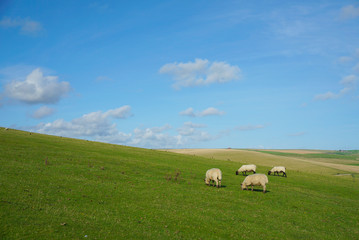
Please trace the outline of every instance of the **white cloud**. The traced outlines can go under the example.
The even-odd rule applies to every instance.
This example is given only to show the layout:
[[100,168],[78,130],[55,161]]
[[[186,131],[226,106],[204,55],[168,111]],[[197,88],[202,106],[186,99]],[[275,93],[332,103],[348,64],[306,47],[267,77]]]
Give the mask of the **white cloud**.
[[33,131],[41,133],[61,136],[72,137],[93,137],[97,140],[106,139],[110,138],[120,140],[121,138],[126,139],[129,135],[119,133],[116,127],[116,124],[111,123],[110,118],[120,119],[124,119],[131,116],[131,107],[127,105],[116,109],[109,110],[104,113],[100,111],[86,114],[79,118],[73,119],[72,121],[68,122],[62,119],[55,120],[54,122],[48,123],[41,123],[31,129]]
[[195,117],[196,115],[193,108],[192,109],[191,107],[187,109],[181,112],[180,111],[180,115],[186,116]]
[[126,133],[119,130],[113,119],[125,119],[131,116],[131,107],[127,105],[119,108],[109,110],[105,112],[100,111],[88,113],[70,121],[66,121],[62,119],[58,119],[52,122],[46,123],[41,123],[31,128],[25,129],[31,131],[40,133],[67,137],[82,138],[103,142],[150,148],[176,148],[186,146],[192,146],[199,143],[214,140],[221,136],[214,136],[204,130],[206,125],[189,122],[185,122],[182,126],[173,131],[172,125],[166,124],[159,127],[135,128],[132,132]]
[[181,136],[177,135],[178,136],[173,136],[166,132],[172,128],[170,125],[166,124],[165,126],[159,127],[148,128],[142,129],[138,128],[134,129],[132,138],[129,142],[130,145],[133,145],[141,147],[156,148],[166,148],[181,145]]
[[194,112],[194,109],[190,107],[190,108],[187,109],[181,112],[180,111],[180,115],[193,117],[197,117],[214,116],[219,116],[225,114],[225,112],[224,112],[212,107],[210,107],[200,112]]
[[34,104],[43,103],[45,104],[58,102],[64,95],[70,91],[70,84],[67,82],[59,82],[57,76],[44,76],[40,68],[37,68],[28,75],[24,81],[13,80],[9,83],[5,85],[5,96],[23,102],[30,104]]
[[199,113],[199,116],[204,117],[204,116],[223,115],[224,113],[224,112],[212,107],[210,107],[206,109]]
[[50,108],[46,106],[42,106],[42,107],[36,110],[32,115],[32,117],[38,119],[43,118],[49,116],[53,114],[55,110],[52,108]]
[[135,128],[131,133],[126,133],[119,131],[116,125],[111,119],[119,118],[124,119],[132,115],[130,106],[124,106],[119,108],[106,111],[107,112],[98,111],[85,114],[79,118],[74,119],[70,121],[59,119],[49,123],[41,123],[34,127],[28,130],[46,134],[69,137],[86,138],[97,141],[128,145],[140,147],[153,148],[172,148],[182,146],[181,145],[213,139],[208,133],[198,130],[198,128],[204,127],[204,125],[188,123],[185,123],[182,128],[178,129],[178,133],[176,134],[169,132],[172,128],[168,123],[160,127],[140,128]]
[[144,128],[145,129],[138,128],[134,129],[133,133],[131,137],[127,142],[127,144],[134,146],[150,148],[176,148],[184,146],[190,146],[201,142],[208,141],[216,139],[208,133],[199,129],[206,127],[205,125],[186,122],[183,126],[177,129],[177,134],[169,132],[173,127],[167,124],[160,127]]
[[41,31],[43,30],[41,23],[32,20],[28,18],[24,19],[20,18],[13,19],[8,17],[4,17],[0,22],[0,27],[7,28],[14,28],[19,27],[22,34],[31,35],[35,35]]
[[179,89],[183,87],[203,86],[215,83],[222,83],[231,81],[236,80],[240,78],[240,69],[238,66],[234,66],[230,65],[225,62],[215,62],[211,63],[206,59],[195,59],[195,62],[181,63],[172,63],[166,64],[160,68],[159,72],[162,74],[168,74],[173,76],[175,82],[173,85],[174,88]]
[[356,75],[349,75],[344,77],[343,77],[341,81],[339,83],[344,86],[338,93],[334,93],[330,91],[327,92],[322,94],[318,94],[313,98],[316,100],[324,100],[337,99],[346,95],[355,90],[356,86],[357,79],[358,79]]
[[359,16],[359,7],[356,8],[356,7],[352,5],[348,5],[348,6],[343,7],[340,12],[340,17],[342,20],[351,19],[355,18]]

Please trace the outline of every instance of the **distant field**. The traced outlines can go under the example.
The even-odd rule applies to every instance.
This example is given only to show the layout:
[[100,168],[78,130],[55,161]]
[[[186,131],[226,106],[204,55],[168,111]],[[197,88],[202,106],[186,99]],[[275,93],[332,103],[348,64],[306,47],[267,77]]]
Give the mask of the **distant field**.
[[344,171],[352,173],[359,173],[359,151],[349,151],[345,152],[312,150],[253,150],[231,149],[168,149],[167,151],[191,155],[200,156],[224,160],[235,161],[249,164],[250,163],[261,165],[272,166],[284,165],[289,169],[321,173],[335,174],[339,171]]
[[[349,159],[325,158],[327,153],[317,153],[322,155],[319,159],[306,156],[286,156],[249,150],[222,149],[178,150],[182,154],[177,153],[129,147],[38,134],[8,129],[0,128],[0,239],[254,239],[359,239],[359,180],[356,172],[358,167],[348,163],[358,163],[354,156],[356,152],[348,153]],[[243,163],[255,163],[258,167],[258,172],[266,173],[272,165],[283,165],[287,167],[288,178],[269,176],[268,192],[263,194],[260,187],[255,187],[255,191],[242,191],[239,186],[245,177],[234,173]],[[222,188],[208,187],[203,181],[206,170],[213,167],[221,168],[223,175]],[[348,170],[339,169],[338,167],[354,167]],[[337,164],[332,166],[326,164]]]
[[305,154],[314,154],[327,152],[329,151],[321,150],[311,150],[295,149],[273,149],[271,150],[259,150],[262,151],[270,151],[277,152],[288,153]]

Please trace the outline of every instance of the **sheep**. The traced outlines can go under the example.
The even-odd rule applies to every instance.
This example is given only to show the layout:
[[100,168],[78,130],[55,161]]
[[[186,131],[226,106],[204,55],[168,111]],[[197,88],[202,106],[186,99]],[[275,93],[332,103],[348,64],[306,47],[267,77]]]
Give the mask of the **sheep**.
[[253,172],[255,175],[256,171],[256,165],[252,164],[250,165],[243,165],[236,171],[236,175],[238,175],[241,171],[243,175],[247,173],[248,172]]
[[206,173],[205,183],[210,186],[211,185],[211,181],[213,181],[213,185],[214,187],[214,182],[216,182],[216,186],[217,188],[221,187],[222,173],[220,169],[216,168],[211,168],[213,169],[209,169]]
[[282,166],[276,166],[274,167],[269,171],[268,170],[268,174],[269,176],[272,172],[273,173],[275,177],[276,172],[279,177],[279,173],[283,173],[283,175],[281,176],[287,177],[286,172],[286,168]]
[[261,185],[263,188],[263,193],[267,192],[266,191],[266,185],[268,182],[268,177],[264,174],[254,174],[246,177],[242,183],[241,188],[242,190],[246,189],[248,190],[247,186],[252,186],[252,190],[253,192],[253,187],[254,185],[257,186]]

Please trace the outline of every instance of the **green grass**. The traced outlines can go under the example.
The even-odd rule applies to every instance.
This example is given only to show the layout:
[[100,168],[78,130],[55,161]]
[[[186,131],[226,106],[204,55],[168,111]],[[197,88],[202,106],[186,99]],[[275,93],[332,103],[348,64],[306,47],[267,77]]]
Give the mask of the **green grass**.
[[[269,176],[268,193],[263,194],[260,187],[256,187],[254,192],[240,190],[240,184],[245,177],[235,175],[239,162],[228,161],[136,148],[49,136],[0,128],[0,239],[251,239],[255,237],[260,239],[356,239],[359,234],[359,181],[350,177],[339,177],[324,173],[310,173],[299,171],[290,171],[287,178]],[[206,170],[213,167],[219,167],[223,173],[222,189],[206,186],[203,180]],[[267,172],[269,164],[258,165],[258,172]]]

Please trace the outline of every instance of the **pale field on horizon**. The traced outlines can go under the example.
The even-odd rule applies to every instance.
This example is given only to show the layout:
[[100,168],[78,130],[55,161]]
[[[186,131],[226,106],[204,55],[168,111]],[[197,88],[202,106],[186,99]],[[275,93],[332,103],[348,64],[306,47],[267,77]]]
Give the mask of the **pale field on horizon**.
[[[260,167],[257,172],[265,172],[274,166],[285,166],[288,171],[300,171],[324,174],[334,175],[338,174],[359,173],[359,166],[348,165],[351,164],[358,164],[358,161],[332,158],[316,158],[284,156],[272,155],[274,154],[260,152],[252,150],[236,149],[167,149],[161,151],[166,151],[184,154],[193,155],[222,160],[238,162],[238,168],[243,164],[255,164],[259,166],[264,166],[267,168]],[[294,150],[259,150],[262,151],[267,151],[289,153],[305,154],[326,153],[331,151],[317,150]]]

